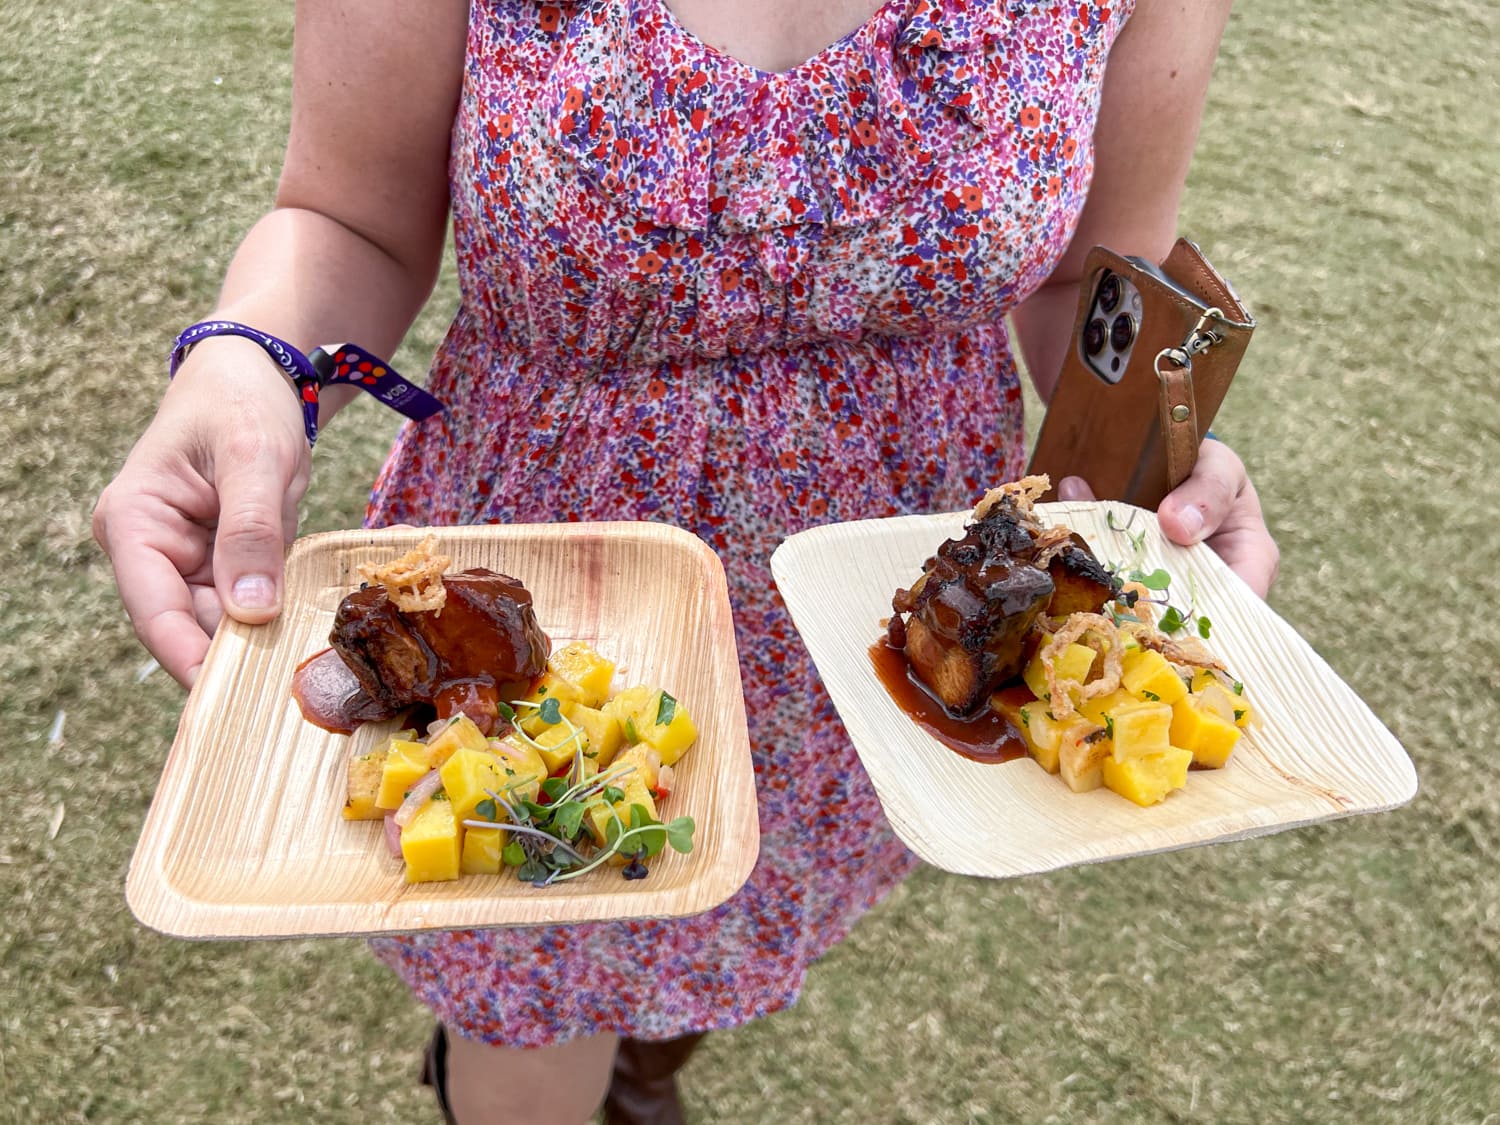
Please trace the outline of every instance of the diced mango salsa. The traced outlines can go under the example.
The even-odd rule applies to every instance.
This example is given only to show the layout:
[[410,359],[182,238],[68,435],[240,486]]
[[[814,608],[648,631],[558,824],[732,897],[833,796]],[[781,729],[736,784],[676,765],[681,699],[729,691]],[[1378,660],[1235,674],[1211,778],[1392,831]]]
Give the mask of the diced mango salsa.
[[560,722],[545,727],[533,736],[536,750],[546,765],[549,773],[556,773],[571,763],[576,755],[587,748],[587,740],[582,728],[567,722]]
[[603,657],[587,644],[579,642],[562,647],[552,654],[548,662],[549,670],[578,689],[579,703],[590,708],[597,708],[605,699],[617,665]]
[[[1071,680],[1081,683],[1085,681],[1097,655],[1095,650],[1085,645],[1074,643],[1068,645],[1054,661],[1054,667],[1058,681]],[[1029,661],[1023,671],[1023,680],[1039,700],[1046,701],[1050,696],[1045,668],[1038,654]]]
[[549,725],[542,714],[540,705],[549,699],[556,699],[560,705],[570,703],[583,702],[583,694],[578,687],[549,670],[542,677],[531,693],[516,702],[517,723],[527,734],[534,737]]
[[490,799],[489,792],[503,793],[507,781],[498,758],[487,748],[483,750],[459,749],[453,753],[440,769],[442,785],[454,810],[455,817],[460,822],[473,816],[480,802]]
[[639,739],[653,748],[659,754],[663,765],[674,765],[697,738],[697,729],[684,706],[664,692],[656,691],[634,719]]
[[1172,705],[1187,695],[1187,686],[1170,662],[1160,653],[1154,650],[1140,650],[1124,656],[1122,666],[1122,684],[1124,688],[1140,699]]
[[1109,724],[1113,745],[1112,757],[1119,763],[1130,759],[1164,752],[1171,747],[1169,735],[1173,715],[1172,708],[1165,704],[1131,700],[1129,704],[1118,707],[1109,714]]
[[[611,806],[602,799],[590,804],[585,814],[585,823],[596,843],[602,845],[607,841],[608,825],[617,815],[624,828],[629,828],[632,805],[640,805],[651,818],[657,819],[657,812],[655,802],[642,774],[638,771],[622,778],[618,786],[623,793],[623,798]],[[622,863],[629,857],[622,857]]]
[[406,866],[406,882],[411,883],[457,879],[460,870],[461,850],[461,831],[451,803],[441,792],[425,804],[401,831],[400,846]]
[[611,764],[611,773],[633,768],[633,773],[622,773],[622,779],[617,783],[621,788],[625,788],[625,780],[634,777],[639,777],[644,783],[647,790],[654,793],[657,787],[660,768],[663,763],[658,753],[647,744],[642,743],[628,748],[620,753]]
[[377,820],[382,818],[385,811],[375,803],[379,793],[386,755],[382,753],[369,753],[350,757],[348,766],[347,798],[342,810],[343,818],[347,820]]
[[1249,703],[1242,694],[1237,694],[1222,680],[1216,678],[1204,679],[1201,671],[1194,679],[1192,694],[1201,701],[1200,705],[1210,710],[1226,721],[1243,728],[1250,722],[1252,713]]
[[623,738],[627,744],[633,744],[641,739],[634,717],[644,709],[656,690],[648,685],[636,685],[625,689],[613,696],[602,705],[601,711],[616,718],[621,725]]
[[1193,754],[1185,750],[1170,747],[1163,752],[1133,757],[1120,761],[1111,756],[1102,762],[1103,782],[1109,789],[1141,806],[1147,806],[1160,802],[1171,791],[1185,786],[1189,765],[1193,759]]
[[623,733],[619,719],[613,715],[580,703],[569,703],[562,708],[562,714],[585,732],[587,744],[586,754],[598,767],[608,766],[623,744]]
[[422,742],[393,739],[382,767],[381,782],[374,802],[380,809],[387,810],[399,808],[410,788],[431,770],[427,748]]
[[1207,768],[1222,768],[1241,734],[1240,729],[1202,705],[1198,697],[1188,696],[1174,705],[1170,734],[1171,745],[1190,751],[1194,761]]
[[430,738],[426,745],[428,761],[431,768],[440,768],[457,749],[464,748],[481,751],[487,749],[487,739],[475,723],[466,714],[459,714],[442,731]]
[[1127,705],[1137,702],[1137,698],[1122,688],[1101,696],[1081,701],[1077,706],[1078,713],[1096,725],[1104,726],[1106,716]]
[[542,782],[547,776],[549,771],[540,753],[532,747],[513,737],[492,741],[489,747],[499,763],[502,782],[497,791],[507,798],[535,800]]
[[1074,792],[1085,792],[1103,786],[1102,763],[1112,754],[1112,744],[1105,730],[1083,720],[1074,720],[1063,729],[1059,744],[1059,771],[1063,779]]
[[506,842],[506,832],[500,828],[471,828],[464,829],[460,863],[460,869],[463,873],[478,874],[498,874],[503,864],[502,855]]
[[1059,746],[1063,730],[1065,725],[1052,718],[1045,702],[1037,701],[1022,706],[1019,710],[1020,720],[1018,724],[1030,754],[1047,773],[1056,774],[1059,770]]

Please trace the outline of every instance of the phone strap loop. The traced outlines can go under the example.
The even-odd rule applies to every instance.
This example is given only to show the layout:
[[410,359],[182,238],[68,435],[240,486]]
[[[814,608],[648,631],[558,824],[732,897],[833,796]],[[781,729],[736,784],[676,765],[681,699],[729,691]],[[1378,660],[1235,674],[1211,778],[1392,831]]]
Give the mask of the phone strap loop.
[[1169,490],[1176,487],[1190,474],[1195,463],[1199,440],[1196,405],[1193,390],[1191,353],[1184,347],[1164,349],[1157,354],[1154,365],[1160,388],[1159,401],[1160,426],[1163,437]]

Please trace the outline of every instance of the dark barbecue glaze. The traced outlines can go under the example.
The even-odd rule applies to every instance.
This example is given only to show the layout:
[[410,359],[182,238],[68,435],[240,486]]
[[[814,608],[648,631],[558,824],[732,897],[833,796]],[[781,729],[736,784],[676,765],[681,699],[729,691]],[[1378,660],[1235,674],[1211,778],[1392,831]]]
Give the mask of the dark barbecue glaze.
[[472,569],[443,578],[447,599],[441,611],[402,612],[391,602],[382,586],[370,586],[346,596],[338,608],[330,641],[371,699],[392,712],[417,704],[445,702],[470,714],[483,728],[493,721],[497,685],[529,681],[544,672],[551,645],[535,619],[531,595],[518,580],[484,569]]
[[991,693],[1023,670],[1026,636],[1041,614],[1062,615],[1080,611],[1095,612],[1118,591],[1117,581],[1099,564],[1079,535],[1039,566],[1037,537],[1042,528],[1032,515],[1007,496],[966,528],[963,537],[943,543],[925,563],[919,583],[895,594],[887,643],[904,650],[914,673],[954,716],[967,716],[982,708]]

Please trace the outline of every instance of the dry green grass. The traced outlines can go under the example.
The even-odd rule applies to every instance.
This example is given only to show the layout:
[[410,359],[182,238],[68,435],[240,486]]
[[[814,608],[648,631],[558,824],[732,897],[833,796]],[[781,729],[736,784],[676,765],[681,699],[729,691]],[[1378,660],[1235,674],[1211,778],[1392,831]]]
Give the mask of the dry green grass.
[[[1210,1121],[1479,1122],[1499,1110],[1500,788],[1493,782],[1500,658],[1496,627],[1500,435],[1492,362],[1497,291],[1496,9],[1474,0],[1316,5],[1265,0],[1241,5],[1224,51],[1183,224],[1236,281],[1263,324],[1219,428],[1251,463],[1285,553],[1274,601],[1390,725],[1418,763],[1423,792],[1403,811],[1243,844],[992,884],[921,873],[811,973],[802,1005],[759,1025],[712,1037],[686,1076],[696,1120],[833,1122]],[[0,601],[1,718],[11,791],[0,832],[0,1104],[14,1121],[432,1120],[411,1080],[428,1018],[355,942],[188,945],[140,929],[123,906],[122,880],[182,698],[160,672],[137,682],[143,663],[86,529],[91,502],[150,415],[170,334],[207,307],[227,251],[270,195],[285,115],[290,7],[237,0],[55,4],[10,0],[0,8],[0,419],[0,516],[7,533]],[[321,445],[306,528],[354,522],[391,422],[363,405]],[[449,281],[399,359],[420,370],[453,300]],[[68,716],[61,745],[48,744],[57,712]]]

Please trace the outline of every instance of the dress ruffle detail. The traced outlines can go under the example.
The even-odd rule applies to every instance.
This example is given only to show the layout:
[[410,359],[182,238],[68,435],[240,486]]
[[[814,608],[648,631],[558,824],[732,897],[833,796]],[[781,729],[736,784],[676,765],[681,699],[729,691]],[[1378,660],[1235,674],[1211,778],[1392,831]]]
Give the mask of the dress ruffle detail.
[[[886,5],[861,27],[789,72],[769,73],[707,48],[673,20],[667,34],[657,34],[659,0],[590,0],[563,9],[562,47],[551,70],[546,128],[582,174],[625,210],[659,226],[749,232],[810,223],[842,228],[869,223],[928,182],[939,155],[969,148],[979,140],[986,125],[980,90],[987,46],[997,38],[1008,8],[963,0],[903,0]],[[745,151],[748,138],[761,138],[755,152]]]

